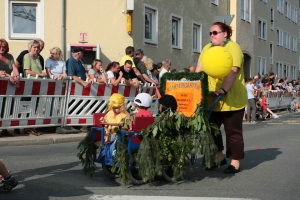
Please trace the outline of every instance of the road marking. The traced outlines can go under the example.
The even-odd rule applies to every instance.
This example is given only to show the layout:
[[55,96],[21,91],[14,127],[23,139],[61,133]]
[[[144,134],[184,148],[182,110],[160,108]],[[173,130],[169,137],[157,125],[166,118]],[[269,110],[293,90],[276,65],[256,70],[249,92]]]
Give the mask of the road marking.
[[284,124],[282,123],[267,123],[270,124]]
[[290,124],[300,124],[300,123],[287,123]]
[[251,200],[253,199],[239,198],[228,198],[210,197],[187,197],[161,196],[136,196],[124,195],[120,196],[104,195],[94,195],[90,197],[89,200],[157,200],[161,199],[166,200]]

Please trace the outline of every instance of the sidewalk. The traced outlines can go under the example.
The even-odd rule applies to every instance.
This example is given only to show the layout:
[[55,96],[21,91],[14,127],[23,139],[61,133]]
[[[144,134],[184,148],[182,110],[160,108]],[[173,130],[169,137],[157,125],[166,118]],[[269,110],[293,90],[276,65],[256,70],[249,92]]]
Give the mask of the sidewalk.
[[47,133],[41,132],[43,134],[39,136],[30,136],[22,134],[18,135],[10,136],[1,136],[0,139],[0,147],[11,146],[17,146],[36,145],[46,145],[62,143],[74,142],[78,142],[82,140],[86,135],[87,133],[66,134],[51,133]]

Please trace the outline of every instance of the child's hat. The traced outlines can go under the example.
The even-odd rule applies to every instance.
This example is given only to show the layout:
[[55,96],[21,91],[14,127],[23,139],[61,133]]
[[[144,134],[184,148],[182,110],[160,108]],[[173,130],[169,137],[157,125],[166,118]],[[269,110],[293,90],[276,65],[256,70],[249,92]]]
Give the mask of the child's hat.
[[135,104],[139,106],[146,107],[146,108],[151,107],[152,101],[152,100],[151,96],[147,93],[140,93],[135,97],[134,102]]
[[108,111],[111,110],[112,107],[119,107],[124,105],[125,103],[125,97],[122,95],[118,93],[115,93],[110,97],[109,102],[109,106]]
[[159,103],[166,107],[167,108],[171,108],[173,110],[177,110],[178,104],[177,106],[177,102],[174,96],[166,94],[164,95],[159,99]]

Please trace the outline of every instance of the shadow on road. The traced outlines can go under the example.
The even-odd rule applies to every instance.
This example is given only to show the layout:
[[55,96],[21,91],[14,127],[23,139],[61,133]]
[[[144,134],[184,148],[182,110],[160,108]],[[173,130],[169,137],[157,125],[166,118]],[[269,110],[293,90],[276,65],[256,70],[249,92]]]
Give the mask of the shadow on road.
[[120,184],[114,180],[107,177],[103,174],[102,170],[99,170],[99,165],[97,166],[98,170],[97,170],[92,178],[88,175],[84,175],[81,164],[80,162],[74,162],[66,164],[56,165],[46,167],[38,168],[34,168],[29,170],[25,170],[18,173],[13,173],[14,176],[18,178],[19,184],[11,193],[7,194],[3,194],[5,199],[49,199],[50,197],[55,198],[71,197],[75,197],[87,195],[93,195],[92,188],[107,187],[113,187],[120,186]]

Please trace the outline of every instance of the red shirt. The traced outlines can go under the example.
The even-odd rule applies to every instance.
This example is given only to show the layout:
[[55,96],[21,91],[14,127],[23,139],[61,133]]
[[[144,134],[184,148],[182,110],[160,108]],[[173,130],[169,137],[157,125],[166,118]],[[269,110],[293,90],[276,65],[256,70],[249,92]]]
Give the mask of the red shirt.
[[153,117],[153,114],[149,112],[149,111],[144,109],[140,109],[138,112],[137,114],[136,112],[136,117]]
[[262,103],[261,107],[263,110],[267,110],[267,100],[264,96],[264,98],[262,98]]

